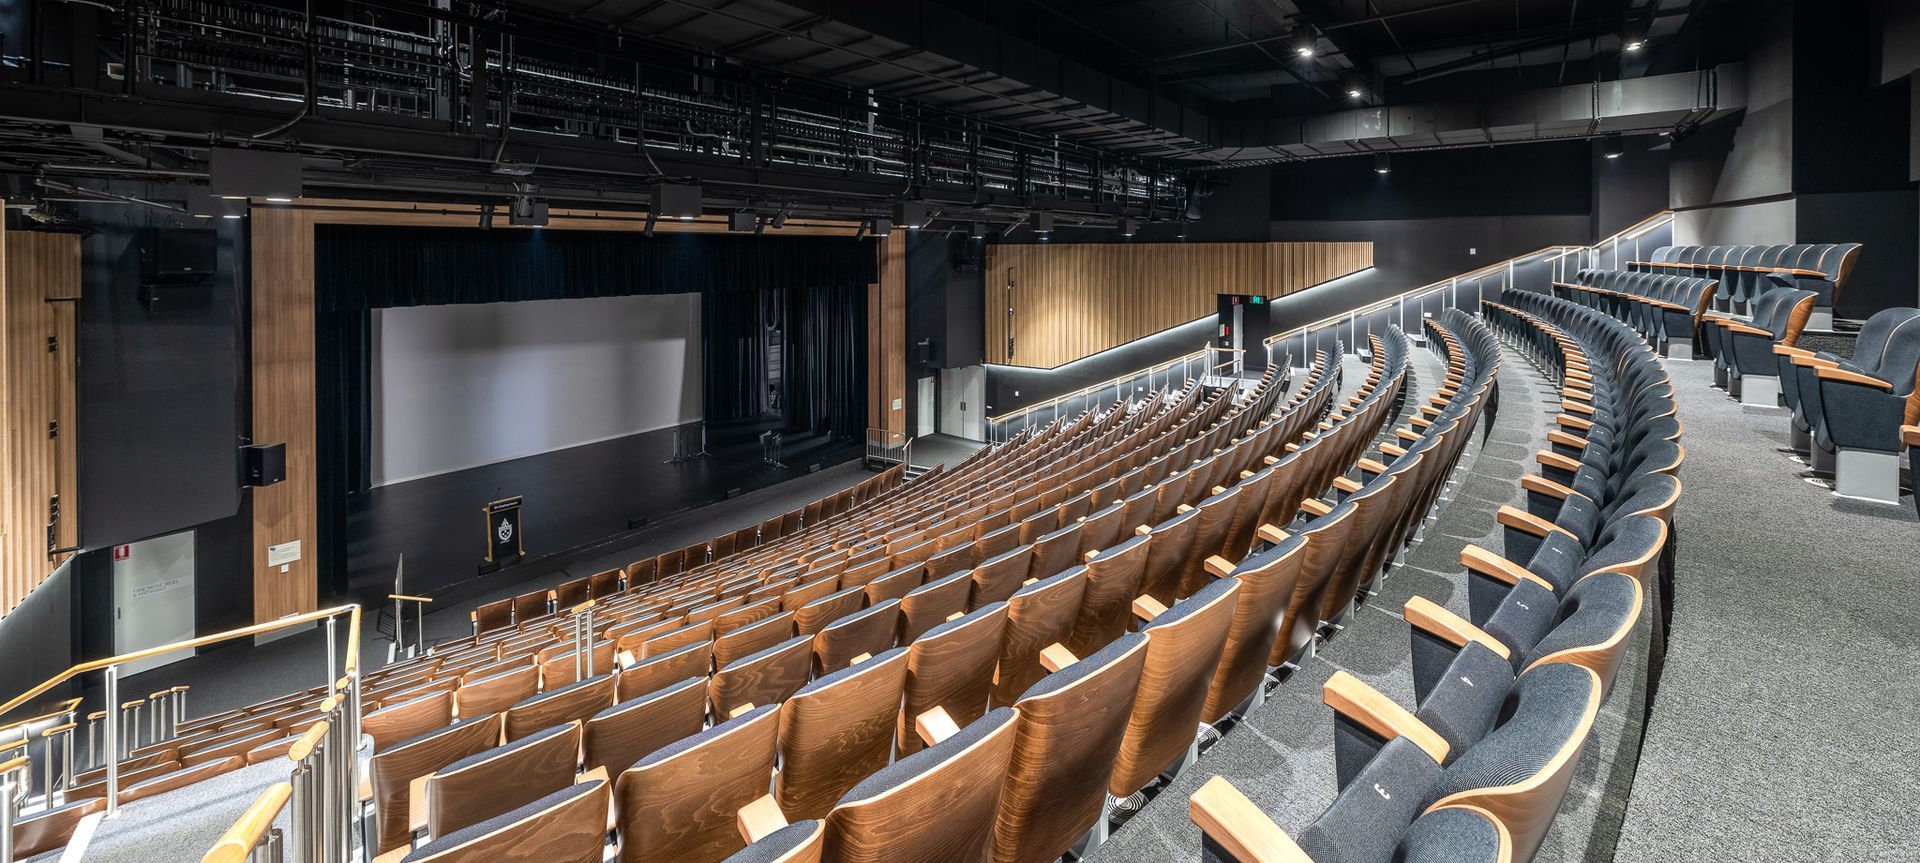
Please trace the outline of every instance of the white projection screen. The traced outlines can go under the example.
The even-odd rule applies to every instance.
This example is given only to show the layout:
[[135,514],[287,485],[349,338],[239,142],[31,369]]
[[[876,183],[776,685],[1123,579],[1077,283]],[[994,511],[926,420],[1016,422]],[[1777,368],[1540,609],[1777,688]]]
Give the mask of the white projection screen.
[[701,418],[700,297],[694,294],[659,295],[382,309],[373,311],[370,366],[371,482],[386,485],[674,426]]

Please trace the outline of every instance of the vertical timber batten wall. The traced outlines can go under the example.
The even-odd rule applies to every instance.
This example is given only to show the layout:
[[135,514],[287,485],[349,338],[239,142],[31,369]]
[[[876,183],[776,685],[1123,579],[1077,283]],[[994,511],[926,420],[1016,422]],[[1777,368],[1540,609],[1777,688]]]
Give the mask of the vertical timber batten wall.
[[1216,308],[1215,294],[1259,294],[1273,299],[1373,266],[1373,245],[1369,242],[1271,242],[1263,243],[1169,243],[997,244],[988,247],[985,313],[986,362],[998,364],[1052,368],[1212,314]]
[[76,415],[74,350],[80,281],[81,239],[78,234],[8,231],[0,225],[0,476],[0,615],[10,611],[52,574],[66,556],[51,551],[78,545],[77,466],[74,450]]
[[906,344],[905,314],[906,250],[905,231],[896,229],[878,245],[880,282],[869,287],[868,301],[869,333],[868,341],[869,373],[869,427],[894,434],[905,434]]

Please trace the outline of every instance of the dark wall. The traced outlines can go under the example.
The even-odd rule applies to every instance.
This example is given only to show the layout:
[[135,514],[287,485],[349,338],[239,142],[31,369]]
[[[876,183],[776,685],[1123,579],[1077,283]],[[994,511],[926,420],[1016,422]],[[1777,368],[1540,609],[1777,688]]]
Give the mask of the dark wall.
[[1276,221],[1393,221],[1422,219],[1528,215],[1586,215],[1592,211],[1591,145],[1582,141],[1440,151],[1392,154],[1390,174],[1377,174],[1372,156],[1357,156],[1275,166],[1271,173],[1271,218]]
[[1632,138],[1623,140],[1622,156],[1611,159],[1605,157],[1605,144],[1599,141],[1592,142],[1591,171],[1594,201],[1592,236],[1597,239],[1613,235],[1668,207],[1670,192],[1670,148],[1649,146],[1656,139]]
[[[7,658],[0,666],[0,692],[10,698],[58,674],[75,663],[75,649],[71,610],[73,602],[73,563],[69,561],[58,569],[19,604],[0,619],[0,655]],[[70,696],[69,687],[60,686],[5,716],[0,716],[0,722],[37,715],[41,707]]]
[[[247,368],[243,221],[214,220],[212,224],[127,205],[81,205],[76,209],[88,229],[83,242],[83,297],[79,311],[78,381],[79,463],[81,542],[87,548],[98,548],[165,534],[236,514],[241,501],[238,447],[246,432],[242,409]],[[147,309],[141,302],[142,254],[161,232],[210,229],[218,231],[217,268],[204,284],[204,307]]]

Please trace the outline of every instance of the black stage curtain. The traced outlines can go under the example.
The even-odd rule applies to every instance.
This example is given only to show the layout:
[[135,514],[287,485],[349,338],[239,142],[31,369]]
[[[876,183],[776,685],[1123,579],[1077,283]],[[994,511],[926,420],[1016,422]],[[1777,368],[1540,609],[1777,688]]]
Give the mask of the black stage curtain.
[[867,423],[865,377],[867,365],[866,287],[840,284],[816,290],[787,292],[787,326],[782,351],[782,408],[789,429],[848,439],[863,433]]
[[724,295],[709,295],[702,297],[702,389],[706,418],[711,422],[757,416],[771,409],[766,359],[769,330],[782,327],[781,306],[785,290],[728,292]]

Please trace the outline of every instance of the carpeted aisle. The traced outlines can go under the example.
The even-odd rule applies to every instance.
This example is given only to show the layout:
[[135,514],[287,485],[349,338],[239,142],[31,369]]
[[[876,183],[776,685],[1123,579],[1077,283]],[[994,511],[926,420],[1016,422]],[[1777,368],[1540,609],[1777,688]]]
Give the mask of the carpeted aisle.
[[1697,860],[1914,860],[1920,798],[1920,740],[1913,732],[1913,708],[1920,703],[1920,622],[1920,531],[1909,498],[1898,507],[1843,500],[1799,478],[1804,468],[1777,451],[1788,442],[1786,410],[1743,407],[1710,386],[1711,363],[1670,362],[1685,430],[1684,491],[1677,511],[1678,561],[1669,655],[1615,859],[1628,862]]

